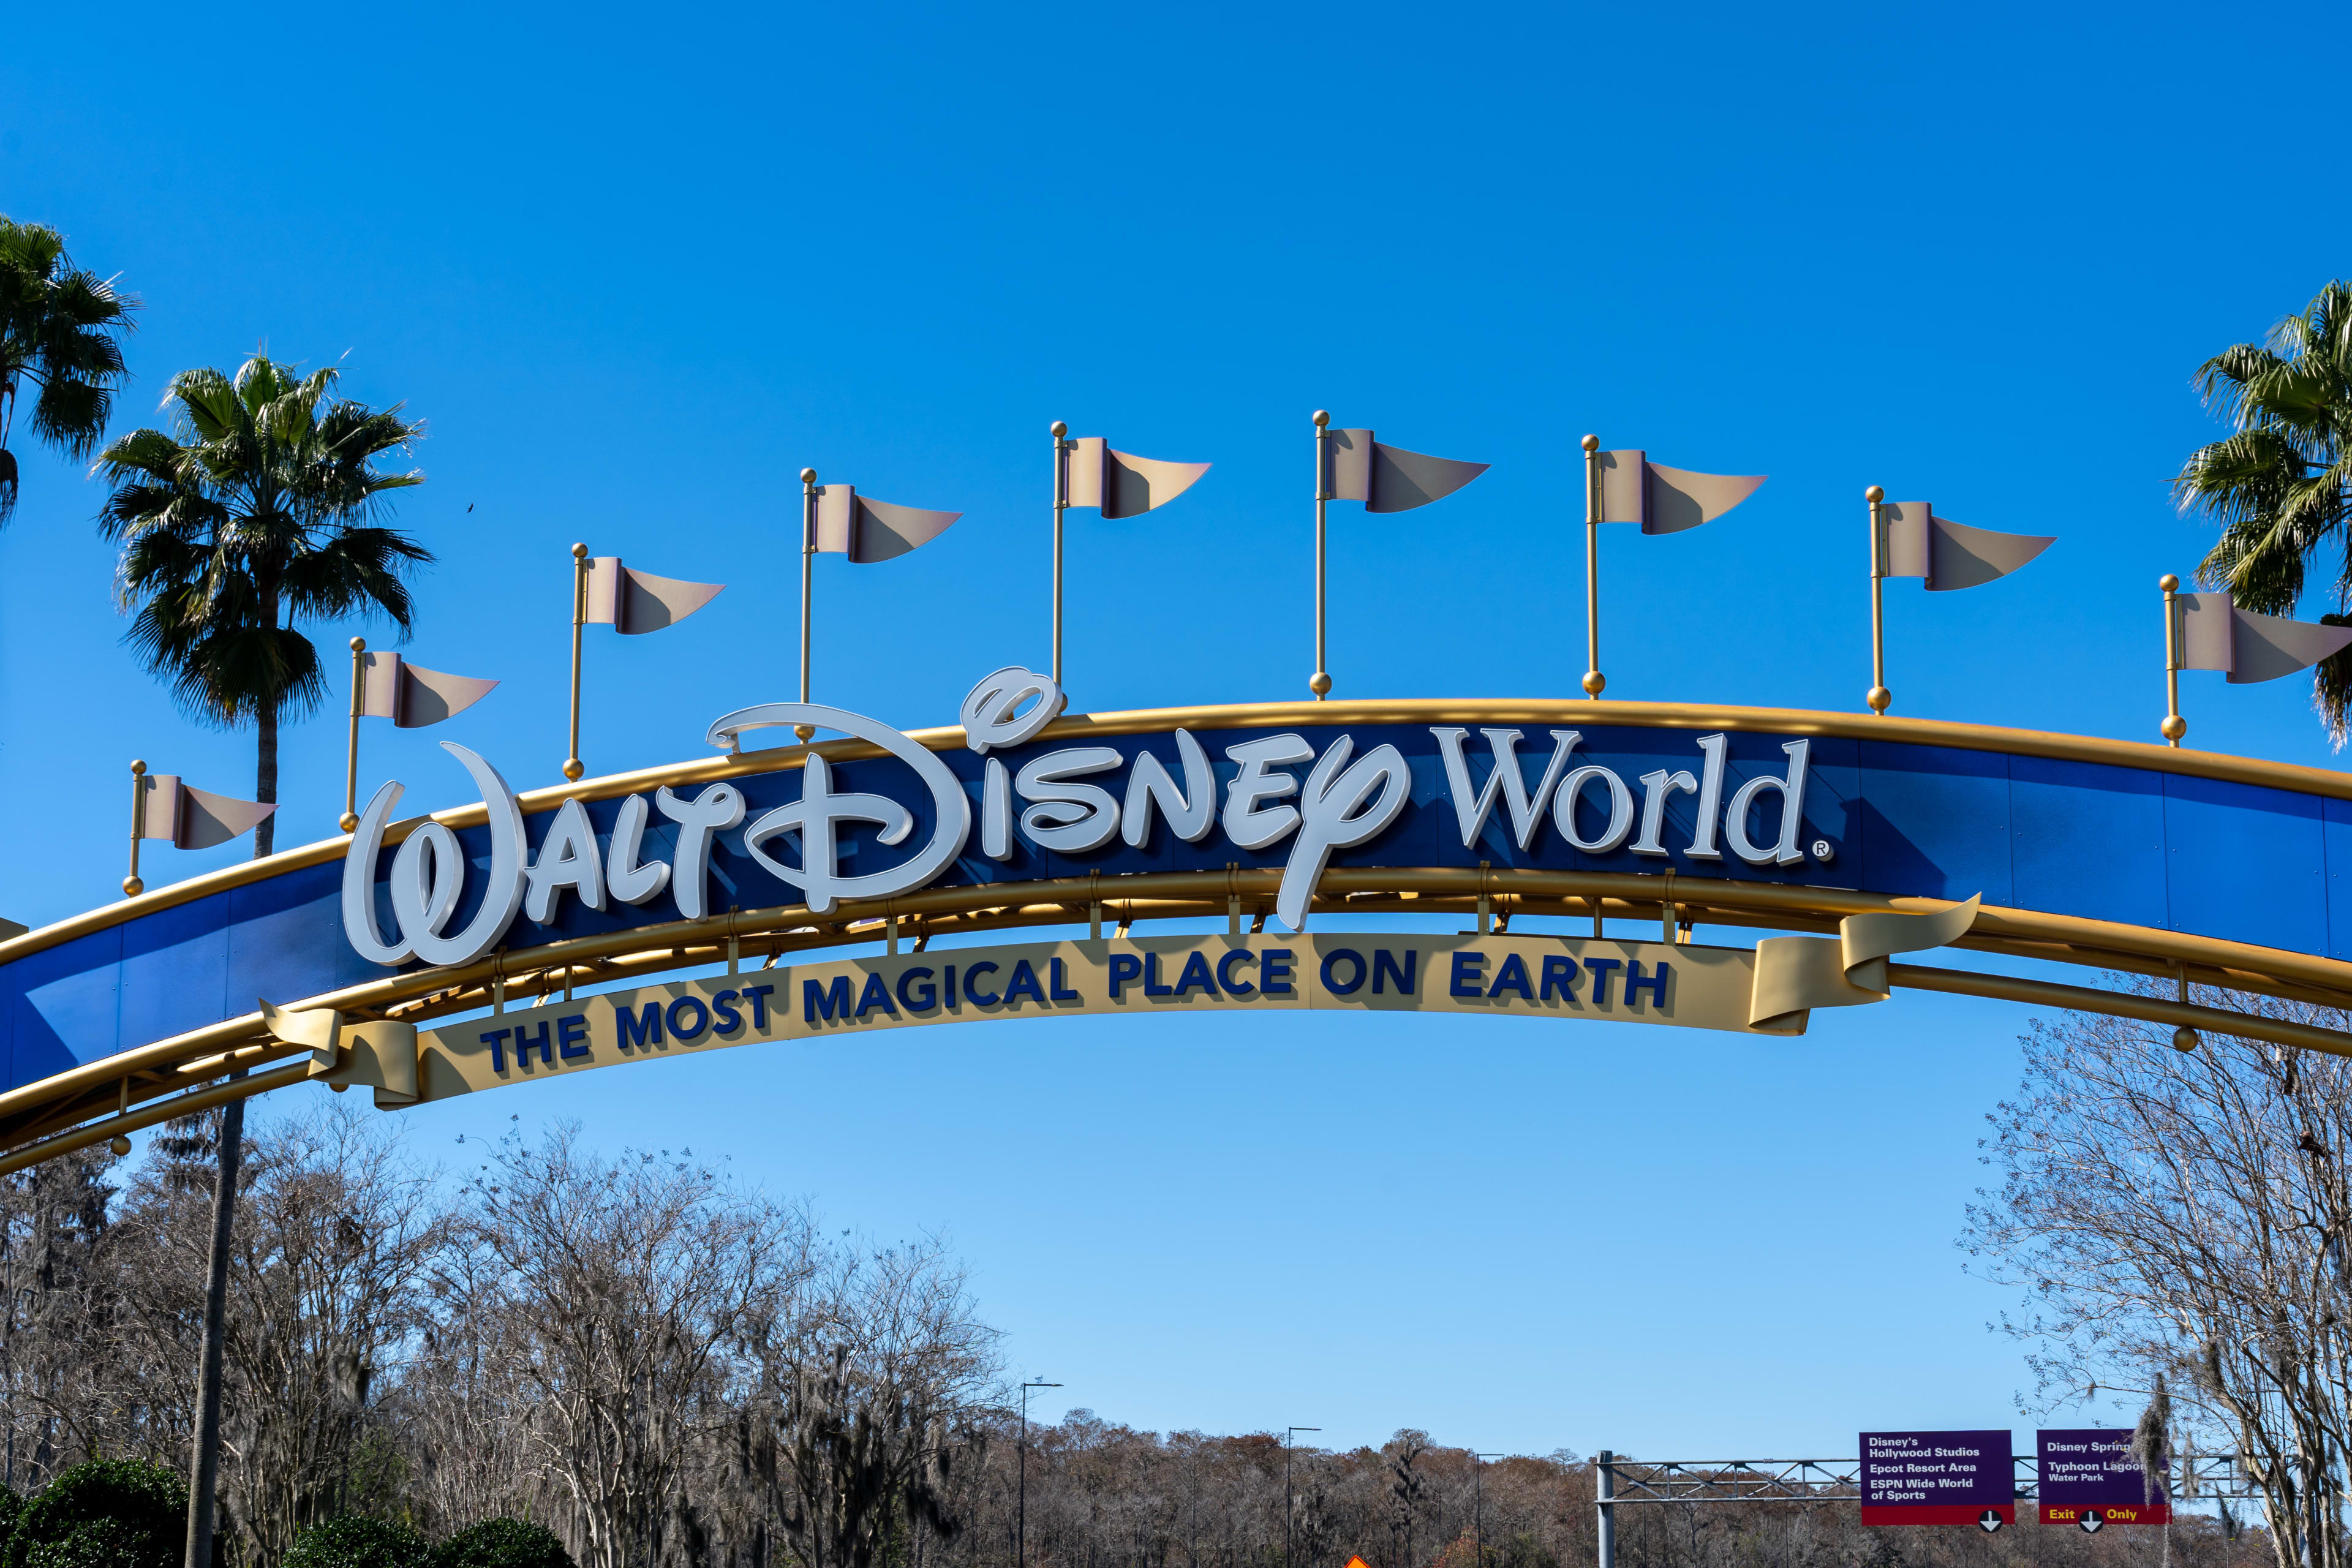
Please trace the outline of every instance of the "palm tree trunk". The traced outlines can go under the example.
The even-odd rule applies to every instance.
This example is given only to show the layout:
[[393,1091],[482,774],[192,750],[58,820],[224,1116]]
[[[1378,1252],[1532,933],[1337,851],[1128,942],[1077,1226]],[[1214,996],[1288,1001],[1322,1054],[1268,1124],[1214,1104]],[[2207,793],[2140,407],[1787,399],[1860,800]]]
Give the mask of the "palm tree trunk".
[[[192,1480],[184,1568],[211,1568],[213,1558],[222,1364],[224,1356],[226,1279],[232,1241],[245,1106],[240,1098],[224,1107],[215,1196],[191,1468]],[[276,804],[278,768],[278,708],[266,704],[257,721],[257,796],[261,803]],[[274,813],[256,827],[254,858],[267,858],[273,850]],[[246,1076],[242,1068],[231,1075],[232,1079]]]
[[192,1478],[185,1568],[211,1568],[214,1558],[214,1531],[226,1283],[241,1149],[244,1100],[236,1099],[224,1107],[207,1273],[202,1357],[200,1363],[191,1468]]
[[[257,800],[263,804],[277,804],[278,798],[278,717],[275,705],[266,706],[257,720]],[[266,858],[273,852],[275,817],[274,814],[261,821],[255,829],[255,859]]]

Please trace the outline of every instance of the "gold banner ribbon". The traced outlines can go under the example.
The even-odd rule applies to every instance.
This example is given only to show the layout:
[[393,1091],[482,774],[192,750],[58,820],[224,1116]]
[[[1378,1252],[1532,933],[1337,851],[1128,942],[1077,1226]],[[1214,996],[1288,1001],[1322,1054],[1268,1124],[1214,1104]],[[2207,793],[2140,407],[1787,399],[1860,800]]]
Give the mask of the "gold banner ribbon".
[[1801,1033],[1811,1008],[1853,1005],[1885,1000],[1889,993],[1886,962],[1892,955],[1940,947],[1958,939],[1973,926],[1981,894],[1935,913],[1872,912],[1844,917],[1836,938],[1805,936],[1768,938],[1758,942],[1748,1022],[1750,1027],[1776,1032]]
[[258,1006],[270,1035],[286,1043],[308,1047],[312,1054],[309,1075],[343,1089],[355,1085],[371,1087],[377,1110],[398,1109],[419,1102],[417,1030],[413,1025],[386,1021],[346,1022],[336,1009],[286,1010],[261,998]]

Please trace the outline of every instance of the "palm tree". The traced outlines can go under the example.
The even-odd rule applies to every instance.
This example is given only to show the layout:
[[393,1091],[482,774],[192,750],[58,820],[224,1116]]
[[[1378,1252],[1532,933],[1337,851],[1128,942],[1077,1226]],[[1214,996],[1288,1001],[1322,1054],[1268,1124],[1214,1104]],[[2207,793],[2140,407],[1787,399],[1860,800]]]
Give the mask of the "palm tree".
[[[322,369],[304,378],[258,353],[230,377],[213,368],[184,372],[172,379],[165,399],[178,434],[142,428],[110,446],[97,463],[113,488],[99,516],[102,532],[123,542],[117,580],[123,606],[138,605],[130,638],[192,713],[224,726],[252,722],[257,730],[257,798],[276,802],[280,719],[314,703],[325,689],[317,651],[295,622],[378,608],[405,635],[412,607],[403,574],[433,557],[402,531],[368,521],[383,492],[421,483],[422,473],[385,474],[373,466],[382,453],[409,447],[421,430],[398,414],[333,397],[337,373]],[[211,1563],[226,1279],[237,1189],[244,1100],[223,1107],[192,1454],[187,1563]],[[274,819],[256,829],[256,858],[272,852]]]
[[16,223],[0,214],[0,525],[5,525],[15,509],[19,489],[18,460],[8,446],[19,395],[27,385],[38,388],[30,413],[30,433],[78,461],[87,458],[103,435],[114,390],[127,376],[118,338],[132,327],[130,313],[140,302],[114,291],[109,282],[73,266],[58,233],[43,226]]
[[[230,377],[213,368],[184,372],[172,380],[165,399],[178,434],[142,428],[110,445],[96,465],[114,487],[99,516],[103,533],[122,542],[118,587],[124,607],[137,606],[130,638],[189,712],[213,724],[257,729],[257,799],[277,801],[279,721],[314,706],[326,689],[318,652],[297,622],[378,609],[405,636],[412,613],[404,574],[434,557],[403,531],[370,521],[383,492],[421,483],[421,472],[385,473],[373,465],[383,453],[406,449],[422,432],[394,407],[380,410],[332,396],[337,373],[324,369],[302,377],[259,353]],[[256,829],[256,858],[272,853],[274,819]]]
[[[2307,569],[2331,542],[2338,555],[2332,592],[2337,610],[2352,609],[2352,283],[2328,282],[2303,313],[2282,320],[2265,343],[2238,343],[2204,363],[2194,380],[2207,404],[2232,422],[2235,432],[2194,452],[2173,484],[2184,510],[2200,510],[2221,523],[2221,535],[2200,566],[2200,580],[2230,590],[2240,606],[2261,613],[2291,615],[2304,594]],[[2347,709],[2352,709],[2352,648],[2323,661],[2315,671],[2315,703],[2339,745],[2346,737]],[[2323,616],[2328,624],[2352,624],[2341,614]]]

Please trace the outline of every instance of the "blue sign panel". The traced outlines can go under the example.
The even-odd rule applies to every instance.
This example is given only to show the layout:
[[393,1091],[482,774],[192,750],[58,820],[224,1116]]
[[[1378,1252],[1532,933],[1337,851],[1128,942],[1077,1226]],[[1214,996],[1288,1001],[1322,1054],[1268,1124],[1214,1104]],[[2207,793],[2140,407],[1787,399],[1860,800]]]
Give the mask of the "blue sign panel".
[[2010,1432],[2001,1430],[1883,1432],[1860,1435],[1860,1521],[1865,1525],[1977,1525],[1990,1531],[2014,1521],[2014,1470]]
[[2160,1478],[2151,1489],[2142,1467],[2130,1451],[2131,1433],[2124,1429],[2042,1429],[2037,1433],[2040,1518],[2042,1523],[2074,1524],[2093,1532],[2107,1524],[2162,1524],[2169,1521],[2170,1509]]

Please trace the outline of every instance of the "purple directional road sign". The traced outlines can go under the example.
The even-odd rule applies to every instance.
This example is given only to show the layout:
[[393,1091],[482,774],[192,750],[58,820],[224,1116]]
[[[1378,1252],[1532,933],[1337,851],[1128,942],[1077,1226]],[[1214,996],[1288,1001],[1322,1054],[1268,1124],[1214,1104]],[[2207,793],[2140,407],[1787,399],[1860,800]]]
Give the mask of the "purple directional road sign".
[[1863,1433],[1860,1436],[1861,1477],[1861,1522],[1865,1525],[1934,1525],[1975,1524],[1990,1531],[2014,1521],[2014,1467],[2008,1430]]
[[2143,1468],[2129,1454],[2129,1431],[2122,1429],[2042,1429],[2037,1435],[2040,1479],[2040,1518],[2044,1524],[2074,1523],[2092,1532],[2107,1524],[2161,1524],[2169,1521],[2169,1506],[2160,1480],[2152,1504],[2145,1489]]

